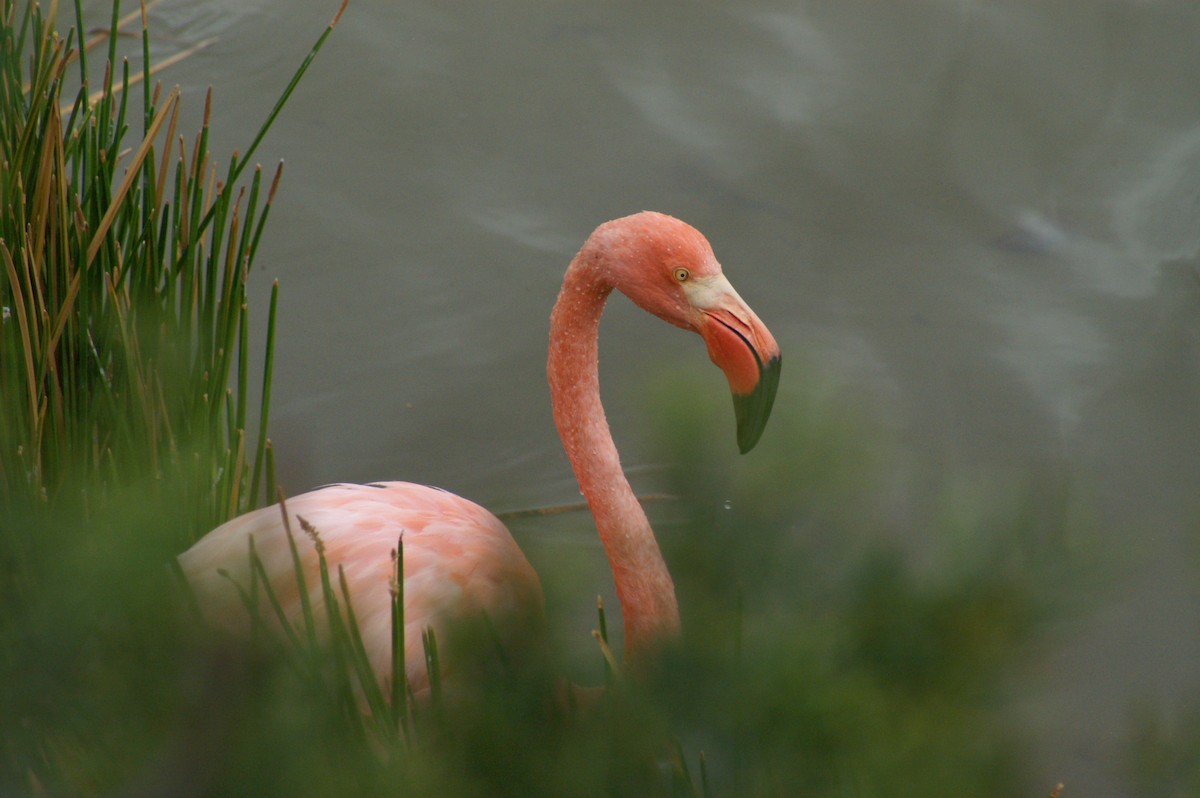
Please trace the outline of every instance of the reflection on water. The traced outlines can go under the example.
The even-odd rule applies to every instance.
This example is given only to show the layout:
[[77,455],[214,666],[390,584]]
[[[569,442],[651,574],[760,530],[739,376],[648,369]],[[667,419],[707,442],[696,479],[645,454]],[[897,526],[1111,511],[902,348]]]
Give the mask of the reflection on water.
[[[1063,472],[1098,498],[1096,540],[1134,564],[1116,599],[1092,620],[1061,631],[1036,700],[1043,766],[1079,794],[1118,794],[1112,760],[1130,702],[1171,700],[1200,686],[1195,474],[1200,473],[1200,93],[1200,15],[1194,3],[1003,3],[963,2],[694,4],[684,9],[651,4],[397,3],[356,1],[265,145],[263,160],[287,157],[285,181],[260,258],[260,288],[279,277],[284,289],[275,387],[274,436],[289,491],[337,479],[409,478],[440,484],[500,508],[576,499],[550,420],[543,375],[546,320],[565,263],[596,222],[646,207],[673,213],[705,230],[732,279],[790,352],[802,353],[872,405],[898,437],[914,470],[1003,476]],[[160,55],[216,34],[220,41],[166,77],[183,84],[194,107],[208,83],[217,87],[219,152],[246,141],[337,3],[166,2],[155,8]],[[605,325],[603,379],[618,441],[640,489],[653,489],[655,472],[638,437],[646,375],[663,364],[704,366],[700,345],[615,302]]]

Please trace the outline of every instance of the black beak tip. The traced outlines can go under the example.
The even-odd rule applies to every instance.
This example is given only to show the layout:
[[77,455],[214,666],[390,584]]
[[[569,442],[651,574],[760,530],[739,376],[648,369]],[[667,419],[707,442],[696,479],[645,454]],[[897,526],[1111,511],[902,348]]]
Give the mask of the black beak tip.
[[746,454],[757,444],[764,430],[772,409],[779,382],[781,366],[781,357],[775,356],[761,366],[759,381],[749,394],[733,394],[733,398],[737,423],[737,436],[740,453]]

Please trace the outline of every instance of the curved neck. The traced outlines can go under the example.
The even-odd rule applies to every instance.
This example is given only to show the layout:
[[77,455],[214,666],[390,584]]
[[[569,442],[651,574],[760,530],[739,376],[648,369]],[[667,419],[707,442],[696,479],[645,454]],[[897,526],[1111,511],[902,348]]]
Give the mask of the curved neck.
[[551,317],[548,375],[553,413],[566,453],[596,522],[599,535],[610,562],[624,621],[626,663],[637,665],[654,648],[657,641],[678,635],[680,625],[674,586],[646,516],[624,474],[601,404],[598,375],[598,338],[600,318],[612,285],[599,262],[580,253],[570,264]]

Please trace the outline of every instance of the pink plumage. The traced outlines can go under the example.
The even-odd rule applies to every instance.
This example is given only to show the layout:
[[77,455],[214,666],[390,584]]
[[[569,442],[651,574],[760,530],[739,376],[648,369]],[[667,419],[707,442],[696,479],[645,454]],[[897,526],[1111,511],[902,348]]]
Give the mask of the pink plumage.
[[[534,571],[502,522],[483,507],[443,490],[402,481],[366,484],[334,484],[286,500],[292,534],[300,554],[310,601],[317,614],[317,628],[326,628],[316,543],[302,530],[301,519],[315,530],[324,548],[328,568],[335,578],[339,567],[344,568],[360,630],[374,671],[383,679],[390,671],[392,553],[403,536],[405,595],[405,653],[409,686],[418,697],[428,689],[421,632],[430,626],[444,642],[449,623],[485,614],[499,621],[539,622],[543,611],[541,587]],[[302,629],[303,621],[294,566],[279,505],[272,505],[234,519],[212,531],[179,558],[201,603],[210,615],[234,626],[246,623],[246,614],[229,578],[244,586],[250,585],[249,537],[254,536],[256,553],[291,624]]]
[[[626,663],[637,666],[663,641],[678,635],[679,617],[673,584],[647,519],[622,470],[599,397],[597,344],[600,315],[613,288],[652,314],[704,337],[711,360],[723,369],[734,395],[740,449],[747,452],[757,441],[768,418],[778,381],[780,357],[776,340],[726,280],[706,238],[689,225],[666,215],[644,212],[600,225],[569,265],[552,315],[547,370],[555,422],[611,565],[624,622]],[[418,696],[428,689],[421,632],[432,626],[440,640],[456,620],[484,615],[515,635],[499,642],[520,645],[542,621],[542,593],[535,573],[503,524],[483,507],[439,489],[399,481],[365,485],[335,484],[287,500],[287,506],[319,627],[324,628],[318,558],[313,541],[301,531],[300,518],[317,531],[332,574],[344,567],[361,633],[373,668],[384,686],[391,671],[391,555],[401,534],[404,540],[405,651],[408,683]],[[249,540],[252,536],[267,577],[294,625],[301,620],[301,605],[280,507],[276,505],[248,513],[213,530],[179,558],[207,614],[230,625],[247,622],[235,587],[217,572],[222,570],[244,587],[249,585]],[[444,665],[451,676],[454,662]]]

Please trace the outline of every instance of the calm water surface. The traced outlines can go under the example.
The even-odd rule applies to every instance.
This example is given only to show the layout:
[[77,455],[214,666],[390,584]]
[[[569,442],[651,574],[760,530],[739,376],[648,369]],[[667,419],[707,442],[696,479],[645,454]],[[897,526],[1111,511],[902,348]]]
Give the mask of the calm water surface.
[[[1050,641],[1027,696],[1042,782],[1066,781],[1072,795],[1122,795],[1118,757],[1135,706],[1170,707],[1200,691],[1200,490],[1200,12],[1194,2],[774,2],[666,4],[355,0],[258,155],[264,163],[288,162],[255,277],[261,308],[270,279],[283,283],[272,431],[290,493],[329,481],[406,478],[443,485],[498,509],[573,501],[578,495],[553,429],[544,384],[545,322],[567,260],[597,222],[648,207],[681,216],[707,233],[733,282],[773,329],[793,364],[805,359],[869,407],[894,436],[910,471],[1003,480],[1029,474],[1061,475],[1095,493],[1095,544],[1129,565],[1109,602]],[[215,151],[244,146],[337,5],[334,1],[166,0],[151,12],[159,57],[214,36],[216,43],[164,76],[198,112],[206,86],[215,86]],[[658,469],[641,438],[648,376],[663,366],[704,368],[703,346],[620,303],[606,316],[603,375],[610,416],[636,487],[652,491]],[[580,520],[523,536],[536,549],[577,548],[604,567]]]

